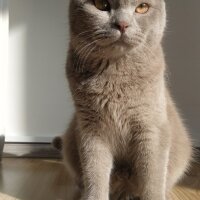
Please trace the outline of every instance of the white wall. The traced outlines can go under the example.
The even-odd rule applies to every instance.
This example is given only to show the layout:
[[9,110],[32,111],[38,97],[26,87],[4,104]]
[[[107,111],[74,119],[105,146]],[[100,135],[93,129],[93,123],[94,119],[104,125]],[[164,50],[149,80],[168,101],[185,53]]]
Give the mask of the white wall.
[[[64,75],[64,69],[67,46],[67,0],[10,0],[10,63],[7,72],[7,101],[6,132],[7,140],[34,141],[47,141],[53,136],[61,133],[67,126],[73,109],[69,93],[67,90],[66,81]],[[199,146],[200,144],[200,77],[200,12],[199,14],[200,1],[192,0],[182,0],[181,2],[172,0],[167,0],[168,16],[168,27],[166,32],[165,45],[165,50],[170,71],[169,75],[174,96],[194,139]]]
[[64,71],[67,49],[67,0],[10,0],[9,7],[10,27],[9,64],[7,74],[7,93],[6,97],[7,101],[6,112],[6,137],[7,141],[24,141],[47,142],[54,136],[60,134],[65,130],[70,119],[73,108],[71,101],[69,92],[67,90],[67,82],[65,78],[65,71]]

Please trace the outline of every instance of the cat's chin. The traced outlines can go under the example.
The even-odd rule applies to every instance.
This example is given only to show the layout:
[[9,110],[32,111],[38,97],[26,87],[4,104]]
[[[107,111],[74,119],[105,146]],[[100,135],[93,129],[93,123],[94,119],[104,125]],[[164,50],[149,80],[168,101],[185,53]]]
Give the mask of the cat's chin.
[[101,44],[100,49],[102,49],[103,53],[102,56],[106,54],[108,56],[112,58],[116,58],[119,57],[124,56],[132,52],[133,52],[139,48],[141,44],[127,38],[126,39],[122,38],[123,39],[119,38],[116,40],[110,41],[109,44]]
[[127,44],[121,41],[118,41],[114,43],[109,45],[104,48],[102,48],[104,52],[104,57],[105,55],[105,53],[108,57],[113,58],[117,58],[125,56],[128,54],[129,54],[138,48],[138,46],[134,46],[134,45]]
[[110,51],[113,57],[118,57],[123,56],[130,52],[130,51],[133,49],[129,46],[118,44],[114,44],[116,45],[112,45],[110,49]]
[[114,31],[116,32],[113,32],[112,36],[96,42],[96,44],[102,51],[99,56],[106,56],[114,58],[112,57],[117,57],[125,55],[133,50],[138,48],[140,46],[141,42],[137,40],[137,38],[132,37],[128,36],[131,34],[122,34],[118,31]]

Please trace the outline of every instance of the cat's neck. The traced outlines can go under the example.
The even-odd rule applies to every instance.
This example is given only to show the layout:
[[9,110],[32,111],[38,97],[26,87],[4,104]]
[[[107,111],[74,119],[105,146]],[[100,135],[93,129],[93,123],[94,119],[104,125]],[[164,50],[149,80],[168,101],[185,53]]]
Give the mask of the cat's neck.
[[125,73],[134,73],[134,70],[143,74],[148,73],[155,73],[160,71],[164,71],[165,65],[165,61],[163,53],[162,46],[160,45],[154,48],[148,49],[143,49],[137,50],[137,49],[128,53],[128,54],[117,57],[110,57],[112,58],[107,57],[92,55],[91,55],[87,57],[82,57],[79,55],[77,55],[75,51],[71,47],[71,58],[72,62],[71,67],[75,73],[81,74],[90,73],[101,73],[106,70],[108,74],[109,73],[112,74],[112,73],[116,74]]

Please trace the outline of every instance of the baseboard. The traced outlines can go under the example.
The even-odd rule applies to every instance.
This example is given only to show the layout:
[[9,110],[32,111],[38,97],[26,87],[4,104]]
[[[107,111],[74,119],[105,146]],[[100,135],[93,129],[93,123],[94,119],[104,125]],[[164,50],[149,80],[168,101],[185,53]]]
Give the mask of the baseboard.
[[[4,147],[3,156],[3,157],[10,158],[61,158],[61,153],[53,147],[51,143],[5,143]],[[195,160],[196,160],[200,161],[200,147],[196,147],[195,150]]]
[[51,143],[54,137],[60,134],[55,134],[55,136],[23,136],[23,134],[16,136],[16,134],[12,134],[8,135],[9,134],[4,134],[5,136],[5,141],[8,143]]
[[3,157],[10,158],[49,158],[61,158],[61,156],[60,152],[53,147],[50,143],[5,143],[3,154]]

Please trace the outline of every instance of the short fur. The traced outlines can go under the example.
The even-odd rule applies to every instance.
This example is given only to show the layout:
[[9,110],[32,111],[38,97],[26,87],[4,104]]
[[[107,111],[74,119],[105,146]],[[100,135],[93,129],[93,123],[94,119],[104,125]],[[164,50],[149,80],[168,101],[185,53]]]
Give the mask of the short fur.
[[[190,138],[177,111],[166,84],[165,75],[165,61],[161,43],[166,22],[165,4],[163,0],[146,0],[151,6],[149,12],[143,15],[135,13],[135,8],[145,1],[137,0],[109,0],[112,10],[108,12],[98,10],[92,0],[71,0],[70,7],[70,33],[71,37],[66,70],[76,110],[74,117],[67,132],[63,137],[63,155],[66,166],[72,175],[75,183],[79,185],[82,192],[82,200],[133,199],[138,196],[142,200],[169,200],[169,193],[174,185],[184,173],[188,166],[192,153]],[[121,20],[129,24],[125,33],[121,33],[117,25]]]

